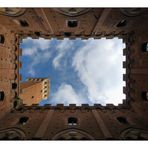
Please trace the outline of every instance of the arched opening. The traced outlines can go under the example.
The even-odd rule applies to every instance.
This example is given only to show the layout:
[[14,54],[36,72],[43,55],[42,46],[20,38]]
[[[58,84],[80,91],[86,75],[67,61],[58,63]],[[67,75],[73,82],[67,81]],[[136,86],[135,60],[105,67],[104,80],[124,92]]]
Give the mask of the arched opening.
[[126,118],[124,117],[117,117],[117,119],[120,123],[125,124],[127,124],[128,123]]
[[0,43],[3,44],[4,44],[5,40],[4,35],[0,35]]
[[29,118],[30,117],[21,117],[19,120],[19,124],[24,125],[25,125]]
[[4,91],[0,91],[0,101],[3,101],[5,96]]
[[121,20],[117,25],[117,27],[122,27],[126,26],[127,22],[126,20]]
[[78,123],[78,122],[77,118],[73,117],[69,117],[68,120],[68,125],[77,125]]
[[68,130],[64,130],[62,131],[57,133],[52,139],[53,140],[94,140],[94,137],[93,137],[88,133],[84,131],[77,129],[66,129]]
[[143,52],[148,52],[148,43],[146,42],[142,44],[142,48],[141,46]]
[[67,25],[69,26],[67,27],[73,28],[78,26],[78,24],[77,20],[68,20]]
[[142,9],[140,8],[127,8],[129,9],[125,8],[121,8],[120,11],[121,9],[121,14],[122,12],[125,16],[132,17],[138,16],[142,13]]

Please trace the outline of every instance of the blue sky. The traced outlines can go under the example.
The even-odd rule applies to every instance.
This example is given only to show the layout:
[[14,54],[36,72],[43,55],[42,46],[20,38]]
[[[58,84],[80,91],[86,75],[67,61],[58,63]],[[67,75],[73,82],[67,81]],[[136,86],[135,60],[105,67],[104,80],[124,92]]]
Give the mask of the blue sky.
[[71,40],[67,39],[61,40],[54,39],[48,40],[41,38],[37,39],[25,38],[20,45],[23,51],[23,55],[20,59],[23,65],[20,71],[22,75],[24,81],[29,77],[49,77],[51,85],[50,90],[50,95],[48,99],[40,102],[40,105],[49,104],[55,105],[59,103],[62,103],[66,105],[74,103],[78,105],[86,103],[92,105],[95,103],[99,103],[103,105],[107,103],[112,103],[116,105],[123,102],[121,101],[126,98],[123,92],[123,86],[125,86],[125,82],[123,80],[123,73],[125,73],[125,69],[122,68],[122,62],[125,61],[125,57],[123,55],[123,49],[125,48],[125,44],[122,43],[122,39],[115,38],[113,39],[107,39],[103,38],[99,40],[94,39],[82,40],[81,39]]

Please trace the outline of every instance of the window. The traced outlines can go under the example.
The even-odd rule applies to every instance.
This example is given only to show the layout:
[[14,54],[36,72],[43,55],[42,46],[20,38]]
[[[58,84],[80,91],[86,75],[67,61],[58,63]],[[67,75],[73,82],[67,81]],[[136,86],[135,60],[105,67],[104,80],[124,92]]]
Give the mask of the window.
[[0,91],[0,101],[3,101],[4,99],[4,95],[5,97],[4,92],[5,91]]
[[117,119],[120,123],[125,124],[127,124],[128,123],[125,117],[117,117]]
[[32,100],[34,97],[35,96],[32,96]]
[[20,20],[20,25],[23,27],[28,27],[30,25],[26,22],[28,21],[23,20]]
[[144,91],[143,91],[141,95],[142,95],[142,99],[148,101],[148,92]]
[[24,125],[25,125],[29,118],[27,117],[21,117],[19,120],[19,124]]
[[122,27],[126,26],[127,22],[126,20],[121,20],[117,25],[117,27]]
[[15,100],[13,103],[13,108],[16,108],[18,106],[18,102]]
[[12,83],[12,89],[16,89],[17,87],[17,83]]
[[144,52],[148,52],[148,43],[146,42],[142,44],[142,51]]
[[66,37],[70,37],[71,36],[71,32],[64,32],[64,36]]
[[3,35],[0,35],[0,43],[3,44],[4,44],[5,39]]
[[73,117],[69,117],[68,120],[68,125],[77,125],[77,121],[78,123],[77,118]]
[[70,27],[73,28],[73,27],[77,27],[78,23],[77,20],[68,20],[67,24],[69,28]]
[[40,32],[35,32],[35,35],[40,36],[41,36]]

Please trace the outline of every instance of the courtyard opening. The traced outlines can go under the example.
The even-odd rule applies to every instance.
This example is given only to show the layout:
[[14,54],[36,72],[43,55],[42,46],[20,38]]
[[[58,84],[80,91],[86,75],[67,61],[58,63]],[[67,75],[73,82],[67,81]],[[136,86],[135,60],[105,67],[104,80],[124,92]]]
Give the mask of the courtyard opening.
[[[77,37],[74,41],[67,38],[60,40],[53,38],[49,40],[41,38],[37,39],[33,39],[29,37],[22,40],[22,43],[20,43],[20,48],[22,48],[23,53],[19,60],[22,62],[22,68],[20,69],[20,73],[22,76],[22,83],[29,81],[29,83],[25,85],[25,89],[21,89],[20,93],[26,92],[28,93],[26,99],[32,100],[32,103],[37,103],[41,106],[45,104],[50,104],[54,105],[58,104],[62,104],[66,105],[73,104],[79,105],[84,104],[90,104],[88,105],[99,104],[105,105],[111,103],[117,105],[123,101],[126,97],[123,92],[123,88],[125,85],[125,81],[123,81],[123,76],[126,72],[126,69],[123,68],[123,62],[126,61],[126,57],[123,54],[123,50],[126,46],[122,39],[117,38],[109,39],[104,38],[98,39],[89,38],[88,40],[83,40]],[[33,82],[38,82],[35,87],[40,87],[39,91],[31,91]],[[44,81],[44,87],[42,87],[38,83],[42,81]],[[48,81],[49,79],[49,86],[47,85]],[[42,95],[40,94],[45,93]]]

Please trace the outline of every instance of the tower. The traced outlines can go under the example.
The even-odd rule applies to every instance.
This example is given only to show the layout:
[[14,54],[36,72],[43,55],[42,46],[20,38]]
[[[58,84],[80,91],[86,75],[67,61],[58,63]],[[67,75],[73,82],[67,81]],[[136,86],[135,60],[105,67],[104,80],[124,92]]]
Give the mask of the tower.
[[39,102],[43,99],[47,99],[49,95],[49,79],[45,78],[28,78],[28,80],[26,81],[21,83],[20,86],[20,93],[19,97],[23,100],[23,104],[25,104],[29,106],[33,104],[39,104]]

